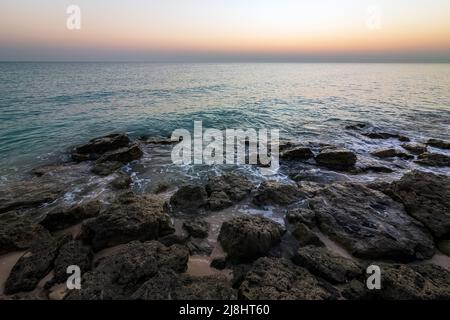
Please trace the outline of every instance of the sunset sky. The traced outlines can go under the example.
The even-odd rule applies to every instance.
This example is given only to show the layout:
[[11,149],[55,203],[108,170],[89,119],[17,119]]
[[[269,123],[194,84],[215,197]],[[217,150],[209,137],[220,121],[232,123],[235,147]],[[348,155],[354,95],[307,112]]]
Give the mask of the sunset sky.
[[[411,60],[450,61],[450,0],[444,0],[310,0],[133,0],[0,0],[0,60],[132,60],[155,61],[269,60],[289,60],[302,61],[327,60],[334,61],[371,60]],[[77,4],[81,10],[81,30],[68,30],[66,26],[66,8],[71,4]]]

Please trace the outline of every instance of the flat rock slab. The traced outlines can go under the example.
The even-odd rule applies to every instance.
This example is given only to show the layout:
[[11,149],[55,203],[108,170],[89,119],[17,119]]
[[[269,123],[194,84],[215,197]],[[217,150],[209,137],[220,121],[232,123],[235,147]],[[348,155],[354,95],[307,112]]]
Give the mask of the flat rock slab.
[[446,176],[418,171],[414,171],[404,175],[400,180],[396,181],[385,187],[383,191],[394,199],[404,204],[406,210],[410,215],[424,224],[433,234],[437,238],[446,238],[450,237],[450,178]]
[[368,188],[362,185],[353,183],[337,183],[325,188],[315,197],[310,201],[310,205],[315,213],[319,228],[333,239],[341,244],[354,255],[361,258],[404,260],[425,259],[430,258],[434,252],[434,244],[431,235],[427,232],[422,224],[407,214],[402,205],[394,201],[382,193]]
[[331,169],[342,170],[348,170],[353,168],[357,160],[357,156],[351,151],[346,149],[340,148],[323,148],[320,152],[315,158],[315,160],[318,164],[326,167]]

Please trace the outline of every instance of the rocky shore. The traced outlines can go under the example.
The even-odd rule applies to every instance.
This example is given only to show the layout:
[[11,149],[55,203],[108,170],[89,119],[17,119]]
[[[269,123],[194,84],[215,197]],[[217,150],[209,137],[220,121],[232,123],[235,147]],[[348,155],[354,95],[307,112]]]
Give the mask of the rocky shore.
[[[4,299],[450,299],[450,176],[434,173],[432,169],[450,167],[449,142],[435,139],[412,141],[401,133],[377,131],[368,124],[354,123],[342,129],[375,141],[395,141],[402,144],[363,153],[326,142],[281,141],[280,177],[254,178],[238,170],[216,171],[202,179],[182,182],[158,181],[151,191],[136,190],[136,180],[130,165],[141,166],[140,159],[160,149],[170,155],[171,141],[163,137],[145,137],[133,141],[125,134],[114,134],[94,139],[69,151],[72,160],[38,167],[32,170],[28,179],[10,184],[0,190],[0,296]],[[380,290],[369,290],[366,285],[368,265],[380,265],[382,286]],[[82,274],[80,290],[68,290],[65,285],[68,275],[65,270],[71,265],[79,266]],[[366,182],[353,178],[369,173],[376,178]],[[417,166],[412,170],[405,170],[405,163]],[[82,188],[83,196],[73,199]],[[274,216],[261,214],[270,211]]]

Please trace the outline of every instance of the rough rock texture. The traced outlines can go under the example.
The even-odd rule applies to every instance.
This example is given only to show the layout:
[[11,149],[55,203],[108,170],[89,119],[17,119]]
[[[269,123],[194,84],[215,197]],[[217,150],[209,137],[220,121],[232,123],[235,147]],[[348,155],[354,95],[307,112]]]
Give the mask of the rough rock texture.
[[211,198],[221,192],[225,193],[232,202],[240,201],[247,197],[252,189],[252,183],[246,177],[232,173],[228,173],[223,175],[210,178],[206,186],[206,190],[208,194]]
[[324,148],[315,158],[316,162],[320,165],[327,167],[331,169],[343,170],[347,170],[353,168],[357,160],[357,156],[351,151],[346,149]]
[[410,152],[417,155],[427,152],[427,146],[422,144],[416,143],[404,143],[406,144],[402,144],[401,147]]
[[322,231],[341,244],[357,257],[379,259],[409,260],[430,258],[434,252],[434,246],[432,238],[421,223],[411,218],[404,210],[402,206],[380,192],[368,188],[362,185],[353,183],[344,183],[342,184],[333,184],[323,189],[315,198],[311,200],[310,205],[315,212],[319,227]]
[[380,266],[382,275],[381,290],[376,290],[375,294],[382,299],[403,300],[423,300],[450,299],[450,271],[438,266],[429,264],[427,265],[411,265],[389,264],[381,264]]
[[186,186],[181,186],[171,198],[170,203],[171,207],[176,211],[181,211],[189,213],[197,213],[197,210],[206,206],[207,202],[207,195],[206,191],[204,187],[199,185],[184,185]]
[[403,159],[411,159],[415,158],[413,156],[395,149],[381,149],[383,150],[378,150],[371,153],[374,156],[380,158],[391,158],[395,157]]
[[286,219],[289,223],[294,224],[300,223],[304,224],[309,227],[314,227],[316,223],[315,222],[315,212],[310,209],[306,208],[302,208],[297,208],[291,209],[287,212],[286,217]]
[[415,162],[421,165],[437,167],[450,167],[450,157],[446,155],[442,154],[432,153],[424,153],[420,155],[419,155],[417,160]]
[[442,240],[438,242],[437,245],[440,251],[448,256],[450,256],[450,240]]
[[65,192],[66,184],[58,179],[53,179],[44,175],[43,177],[36,177],[30,180],[16,183],[0,189],[0,214],[8,211],[25,208],[36,207],[45,203],[52,202]]
[[81,236],[84,241],[92,244],[94,251],[135,240],[151,240],[175,232],[170,218],[164,209],[164,203],[162,199],[157,196],[151,195],[145,196],[133,196],[122,198],[97,217],[92,219],[87,220],[83,223]]
[[292,232],[293,236],[298,240],[300,246],[305,246],[309,245],[318,246],[324,246],[323,242],[322,242],[316,234],[312,232],[310,228],[308,228],[305,224],[301,223],[297,223],[299,224],[296,224],[294,229]]
[[259,206],[276,205],[289,205],[299,200],[299,198],[303,195],[300,191],[296,185],[279,183],[274,181],[264,181],[258,188],[255,195],[253,199],[253,203]]
[[89,202],[73,206],[74,207],[66,207],[58,206],[53,208],[48,211],[43,219],[40,224],[50,231],[55,231],[64,229],[76,224],[86,219],[94,217],[100,214],[102,208],[102,204],[98,201],[94,200]]
[[112,162],[119,162],[125,164],[134,160],[141,158],[143,154],[143,152],[139,145],[135,143],[128,146],[117,149],[116,150],[108,151],[101,156],[97,161],[97,163]]
[[193,238],[186,242],[186,247],[188,248],[191,255],[200,255],[209,256],[212,252],[214,248],[214,247],[210,242],[205,239]]
[[282,226],[266,218],[259,216],[239,216],[227,221],[222,224],[218,239],[224,249],[227,253],[229,259],[234,260],[248,261],[255,259],[268,253],[273,246],[279,243],[283,232]]
[[307,160],[314,157],[313,153],[309,147],[298,147],[296,148],[290,149],[282,152],[281,156],[280,157],[281,159],[292,160]]
[[376,131],[371,131],[373,132],[369,132],[363,133],[363,135],[372,139],[385,139],[396,138],[400,141],[404,142],[408,142],[411,140],[407,137],[402,135],[400,135],[397,133],[392,133]]
[[305,268],[313,274],[326,280],[332,283],[345,283],[356,278],[360,278],[363,274],[363,270],[359,264],[351,260],[334,255],[326,249],[312,246],[308,246],[299,248],[295,255],[292,258],[293,262],[298,265]]
[[429,139],[426,144],[430,146],[442,149],[450,149],[450,141],[445,141],[437,139]]
[[56,283],[61,283],[67,280],[68,275],[67,272],[67,267],[71,265],[77,265],[80,269],[82,274],[90,270],[92,266],[93,253],[90,247],[86,246],[80,241],[74,240],[70,240],[60,247],[58,254],[54,262],[54,277],[53,281]]
[[183,228],[187,231],[190,236],[197,238],[203,238],[207,237],[209,229],[209,224],[207,221],[199,219],[192,219],[194,220],[189,220],[184,222],[183,224]]
[[120,172],[117,177],[111,183],[112,187],[115,189],[119,190],[126,189],[129,187],[132,182],[131,176],[125,173],[121,172]]
[[410,215],[424,224],[433,234],[436,238],[450,237],[450,178],[440,175],[418,171],[413,171],[406,174],[399,180],[394,182],[385,188],[384,192],[396,200],[404,204],[406,210]]
[[210,194],[210,196],[208,200],[208,205],[211,211],[218,211],[226,208],[232,206],[233,202],[225,192],[221,191],[217,192],[218,191],[215,191]]
[[113,254],[101,259],[93,270],[84,274],[82,278],[82,286],[81,290],[73,290],[69,292],[65,299],[82,300],[98,300],[121,299],[127,299],[147,281],[156,276],[160,271],[173,271],[179,273],[186,271],[189,254],[187,249],[178,245],[167,247],[156,241],[151,241],[142,243],[136,241],[128,244]]
[[146,282],[133,294],[132,299],[141,300],[228,300],[232,300],[236,299],[236,292],[231,286],[229,281],[223,275],[215,275],[198,277],[194,277],[186,275],[178,275],[172,272],[162,272],[157,275]]
[[1,215],[0,216],[0,255],[2,255],[14,251],[27,249],[36,243],[41,243],[51,239],[50,233],[40,225],[35,223],[26,217],[22,217],[12,213],[6,213]]
[[106,176],[116,172],[122,167],[123,167],[123,163],[122,163],[118,161],[106,161],[101,163],[97,162],[96,162],[91,171],[96,174],[102,176]]
[[98,158],[102,154],[106,152],[124,147],[127,147],[130,142],[130,140],[126,134],[120,133],[118,134],[113,134],[102,137],[96,138],[91,140],[86,144],[78,147],[74,149],[72,153],[72,157],[75,161],[86,160],[93,160]]
[[5,284],[4,292],[7,294],[13,294],[18,292],[34,290],[39,281],[51,271],[53,262],[56,256],[58,248],[58,243],[52,239],[51,240],[36,243],[31,247],[29,251],[22,256],[13,267],[9,276]]
[[330,285],[318,280],[305,269],[295,265],[288,260],[263,257],[257,260],[246,275],[239,288],[238,295],[239,299],[252,300],[313,300],[334,299],[338,298],[338,291]]

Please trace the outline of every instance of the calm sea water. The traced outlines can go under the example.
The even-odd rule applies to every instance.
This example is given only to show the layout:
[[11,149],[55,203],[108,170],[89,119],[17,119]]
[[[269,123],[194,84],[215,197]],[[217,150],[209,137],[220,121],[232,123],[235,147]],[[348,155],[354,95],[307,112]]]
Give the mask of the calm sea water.
[[177,128],[192,129],[194,120],[203,120],[204,127],[225,128],[278,128],[285,138],[339,141],[354,149],[371,148],[365,142],[342,130],[348,120],[366,121],[385,130],[398,130],[415,139],[450,137],[450,64],[163,64],[141,63],[0,63],[0,175],[3,179],[32,166],[58,157],[69,147],[97,136],[124,130],[134,137],[146,134],[167,135]]

